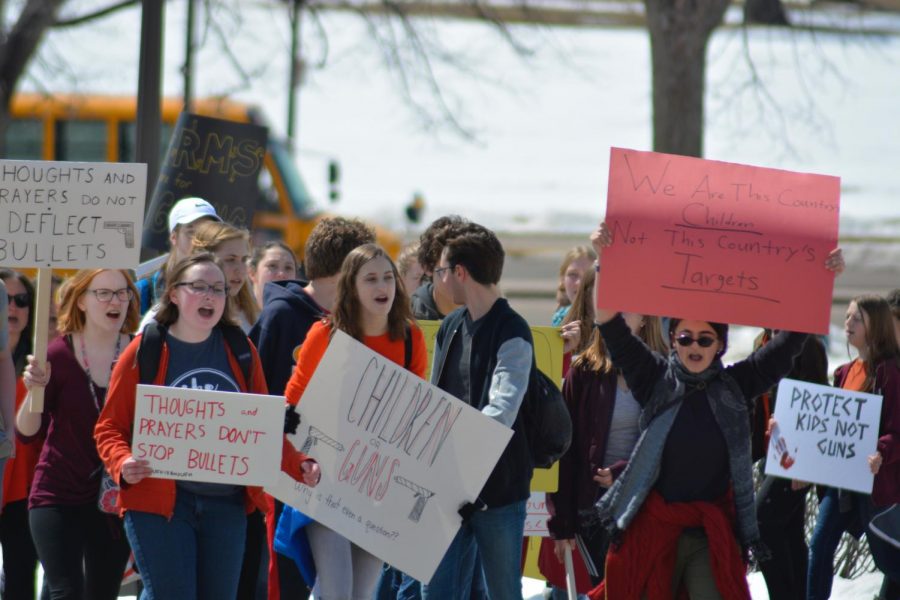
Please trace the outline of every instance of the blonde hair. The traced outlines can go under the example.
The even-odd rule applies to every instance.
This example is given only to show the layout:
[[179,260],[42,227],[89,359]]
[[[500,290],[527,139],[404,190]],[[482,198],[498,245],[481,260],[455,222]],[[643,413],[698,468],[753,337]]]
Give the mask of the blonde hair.
[[[248,230],[238,228],[228,223],[217,221],[209,221],[201,224],[196,228],[192,242],[192,253],[203,251],[215,254],[218,248],[224,243],[235,240],[242,240],[246,242],[249,255],[250,252],[250,236]],[[251,290],[249,282],[246,277],[244,283],[236,296],[229,296],[227,302],[233,314],[244,314],[250,324],[256,323],[260,310]]]
[[565,285],[565,278],[566,272],[572,262],[585,258],[592,260],[596,260],[596,255],[591,247],[585,246],[576,246],[568,251],[565,255],[559,269],[559,280],[556,295],[556,300],[559,307],[569,306],[570,302],[566,294]]

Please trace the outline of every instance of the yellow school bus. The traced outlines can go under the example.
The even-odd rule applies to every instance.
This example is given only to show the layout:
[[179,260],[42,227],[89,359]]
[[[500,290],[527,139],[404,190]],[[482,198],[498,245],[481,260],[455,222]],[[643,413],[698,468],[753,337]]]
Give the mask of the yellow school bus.
[[[44,160],[130,162],[135,161],[137,101],[135,97],[95,95],[17,94],[13,99],[10,112],[11,119],[6,134],[7,159]],[[326,214],[317,210],[296,166],[288,146],[270,131],[267,153],[259,178],[259,195],[255,210],[252,230],[254,243],[280,238],[290,246],[302,261],[305,242],[311,229]],[[203,98],[193,102],[192,112],[206,116],[267,126],[260,112],[250,105],[221,98]],[[181,98],[165,98],[162,107],[161,156],[165,154],[176,121],[183,107]],[[398,255],[401,243],[400,238],[391,232],[377,228],[378,241],[393,257]]]

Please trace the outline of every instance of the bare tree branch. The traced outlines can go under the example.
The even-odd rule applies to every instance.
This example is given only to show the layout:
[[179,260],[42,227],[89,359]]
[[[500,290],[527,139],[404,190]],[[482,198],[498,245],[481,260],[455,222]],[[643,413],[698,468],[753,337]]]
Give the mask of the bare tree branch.
[[97,19],[113,14],[123,9],[140,4],[140,0],[122,0],[116,3],[83,15],[66,19],[55,21],[51,26],[54,28],[60,28],[76,26]]

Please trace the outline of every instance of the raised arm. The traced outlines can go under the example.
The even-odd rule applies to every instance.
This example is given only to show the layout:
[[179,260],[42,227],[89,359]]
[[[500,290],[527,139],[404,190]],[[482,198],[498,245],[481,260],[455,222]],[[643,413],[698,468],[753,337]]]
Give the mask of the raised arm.
[[734,379],[746,397],[752,399],[776,385],[781,379],[789,374],[793,367],[794,359],[801,351],[809,336],[804,333],[781,331],[773,337],[771,341],[761,348],[752,353],[749,357],[725,369]]

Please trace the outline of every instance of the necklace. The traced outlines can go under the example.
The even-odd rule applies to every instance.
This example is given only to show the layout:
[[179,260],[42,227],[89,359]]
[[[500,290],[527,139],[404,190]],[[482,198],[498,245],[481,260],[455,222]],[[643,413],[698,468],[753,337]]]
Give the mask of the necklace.
[[[91,375],[89,363],[84,340],[84,333],[82,332],[80,339],[80,344],[84,365],[83,369],[87,377],[88,387],[99,415],[101,408],[100,403],[96,394],[95,385]],[[119,355],[121,347],[121,334],[117,334],[113,358],[111,362],[111,368],[115,363]]]

